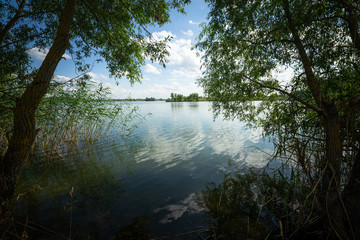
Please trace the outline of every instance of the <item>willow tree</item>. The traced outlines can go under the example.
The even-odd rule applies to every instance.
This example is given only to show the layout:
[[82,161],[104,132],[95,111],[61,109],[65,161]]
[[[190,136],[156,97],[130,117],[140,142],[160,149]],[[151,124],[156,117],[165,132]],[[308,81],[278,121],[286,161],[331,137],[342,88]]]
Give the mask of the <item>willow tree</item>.
[[[106,62],[110,73],[115,79],[126,78],[132,83],[141,80],[140,68],[147,59],[165,64],[167,55],[166,43],[169,39],[162,41],[155,41],[146,29],[146,25],[161,25],[169,21],[169,13],[172,8],[182,12],[187,0],[124,1],[110,0],[60,0],[56,1],[34,0],[0,2],[1,19],[0,46],[0,66],[1,96],[5,98],[7,93],[13,96],[1,106],[1,114],[5,113],[12,117],[11,128],[6,134],[8,141],[7,148],[0,158],[0,223],[2,232],[10,217],[14,201],[14,189],[23,166],[27,159],[39,129],[37,127],[35,114],[48,90],[56,68],[66,51],[70,54],[78,70],[83,72],[89,70],[89,65],[84,59],[94,55],[100,60]],[[39,69],[32,66],[28,53],[28,49],[41,49],[48,52]]]
[[[197,47],[205,52],[203,76],[198,81],[208,95],[216,99],[214,105],[215,113],[224,112],[226,117],[231,118],[238,117],[264,129],[265,135],[274,136],[277,155],[293,161],[301,172],[301,176],[312,189],[316,211],[311,211],[325,223],[325,231],[335,238],[348,239],[360,239],[360,231],[358,227],[360,221],[360,164],[359,139],[360,87],[360,2],[353,0],[272,0],[256,1],[208,0],[209,8],[208,23],[204,24]],[[278,73],[285,70],[290,74],[286,80],[283,74]],[[263,99],[261,103],[254,104],[253,99]]]

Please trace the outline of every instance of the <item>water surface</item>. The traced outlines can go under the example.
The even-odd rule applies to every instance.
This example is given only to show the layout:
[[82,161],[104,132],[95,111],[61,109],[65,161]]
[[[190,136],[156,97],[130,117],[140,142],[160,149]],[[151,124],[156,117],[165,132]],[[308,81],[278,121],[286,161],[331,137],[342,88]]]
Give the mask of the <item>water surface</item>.
[[[237,121],[225,121],[220,117],[214,120],[210,102],[178,103],[154,102],[134,102],[130,103],[139,107],[139,113],[144,116],[151,113],[130,137],[121,138],[117,127],[110,130],[110,134],[96,145],[92,154],[85,156],[74,154],[65,161],[61,161],[51,165],[35,161],[24,172],[20,186],[24,189],[29,188],[33,189],[20,200],[17,212],[20,219],[28,218],[31,223],[41,225],[38,229],[43,229],[49,238],[72,237],[76,239],[107,239],[115,235],[135,219],[143,219],[147,221],[152,237],[168,236],[173,237],[181,233],[206,228],[206,220],[195,201],[196,194],[210,182],[220,182],[229,169],[228,165],[229,159],[245,169],[250,166],[259,167],[263,166],[268,156],[265,152],[271,152],[272,146],[269,142],[262,139],[259,131],[248,129],[245,123]],[[68,191],[74,186],[75,197],[71,198]],[[59,234],[49,233],[49,229]],[[184,239],[190,239],[189,235]]]

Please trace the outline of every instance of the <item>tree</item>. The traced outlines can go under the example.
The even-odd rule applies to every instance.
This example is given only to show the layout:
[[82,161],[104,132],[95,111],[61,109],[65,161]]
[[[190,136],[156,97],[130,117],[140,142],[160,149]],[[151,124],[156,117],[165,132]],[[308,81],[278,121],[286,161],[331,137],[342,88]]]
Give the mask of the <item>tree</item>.
[[199,95],[196,93],[192,93],[187,97],[188,101],[198,101],[199,99]]
[[184,96],[181,94],[176,94],[176,96],[175,101],[180,102],[182,102],[184,100]]
[[[276,136],[275,141],[277,157],[286,157],[303,172],[302,178],[312,187],[316,205],[316,213],[325,224],[324,231],[335,238],[348,239],[360,239],[360,231],[357,227],[360,221],[360,174],[359,128],[360,98],[359,94],[360,86],[360,28],[360,2],[354,0],[324,1],[287,0],[247,1],[222,1],[208,0],[210,8],[209,21],[203,28],[197,47],[205,52],[204,61],[205,70],[199,82],[207,95],[215,97],[214,110],[216,115],[224,111],[225,117],[245,119],[251,124],[263,128],[265,135]],[[285,80],[281,80],[277,71],[291,68],[293,75]],[[268,100],[255,104],[250,100],[262,98],[266,96]]]
[[[170,38],[160,41],[155,41],[145,27],[148,24],[152,25],[157,24],[161,25],[169,21],[169,12],[171,8],[175,8],[182,13],[187,0],[173,1],[158,0],[154,1],[120,1],[106,0],[102,1],[88,0],[63,0],[52,2],[41,0],[24,0],[0,3],[0,11],[2,15],[0,38],[0,69],[1,93],[5,97],[9,92],[12,96],[1,102],[1,112],[14,120],[7,127],[8,144],[5,151],[0,160],[0,228],[1,232],[5,230],[11,216],[11,212],[14,202],[13,198],[15,185],[39,131],[36,122],[36,113],[51,84],[54,72],[65,51],[71,54],[77,68],[81,72],[86,72],[91,65],[83,62],[85,58],[95,55],[101,61],[105,61],[112,76],[116,78],[126,77],[133,83],[141,79],[140,67],[144,64],[146,58],[165,64],[168,53],[166,49],[166,43]],[[27,50],[32,48],[45,50],[49,49],[44,60],[39,68],[32,67]]]
[[146,96],[145,101],[154,101],[157,100],[153,97],[147,97]]

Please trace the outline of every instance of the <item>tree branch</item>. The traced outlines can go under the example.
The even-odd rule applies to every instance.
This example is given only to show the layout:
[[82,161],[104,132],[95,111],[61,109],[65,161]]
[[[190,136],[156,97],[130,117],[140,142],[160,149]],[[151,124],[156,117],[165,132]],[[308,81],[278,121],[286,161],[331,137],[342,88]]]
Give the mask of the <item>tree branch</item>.
[[256,45],[260,44],[261,45],[271,44],[276,42],[289,43],[294,44],[295,42],[296,41],[286,39],[276,40],[263,41],[263,42],[260,41],[258,42],[250,40],[248,40],[244,39],[246,40],[241,40],[241,42],[245,42]]
[[10,30],[15,24],[18,20],[20,18],[21,14],[22,13],[26,3],[26,0],[22,0],[21,4],[19,5],[18,9],[13,17],[5,26],[0,33],[0,44],[1,46],[5,38]]
[[360,35],[358,31],[359,27],[358,18],[354,9],[350,4],[346,3],[346,1],[340,0],[341,3],[345,8],[349,15],[348,16],[347,20],[351,37],[353,43],[355,48],[359,51],[360,51]]
[[308,85],[317,105],[317,106],[320,110],[322,108],[322,104],[325,100],[325,99],[321,92],[320,87],[316,79],[314,72],[313,73],[311,62],[306,52],[295,25],[292,17],[290,11],[289,1],[287,0],[283,0],[283,4],[287,20],[293,37],[300,56],[300,58],[304,67]]
[[317,108],[319,107],[314,106],[300,98],[295,95],[288,92],[282,89],[276,87],[268,86],[258,81],[251,79],[247,77],[248,79],[249,80],[259,85],[260,87],[269,89],[274,90],[285,95],[286,95],[291,98],[297,101],[305,106],[310,109],[320,114],[323,113],[323,109]]
[[23,41],[27,39],[36,38],[34,37],[39,37],[44,34],[48,32],[49,31],[45,30],[41,32],[27,37],[21,38],[15,41],[5,44],[0,46],[0,49],[4,48],[19,42]]

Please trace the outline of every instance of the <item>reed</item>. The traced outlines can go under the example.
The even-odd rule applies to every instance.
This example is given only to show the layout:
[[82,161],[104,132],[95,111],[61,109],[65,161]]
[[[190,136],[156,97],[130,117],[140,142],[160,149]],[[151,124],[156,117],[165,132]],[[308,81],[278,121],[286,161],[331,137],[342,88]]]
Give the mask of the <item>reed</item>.
[[313,190],[309,184],[304,179],[301,169],[290,166],[282,165],[280,168],[274,169],[267,168],[263,169],[252,169],[248,172],[244,173],[236,173],[225,176],[222,182],[218,184],[211,183],[199,194],[197,200],[199,205],[205,209],[205,213],[209,220],[209,239],[302,239],[306,237],[313,239],[320,239],[322,235],[319,219],[319,215],[314,211],[315,197]]

